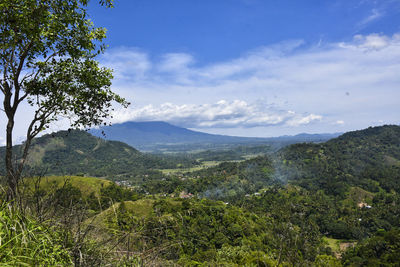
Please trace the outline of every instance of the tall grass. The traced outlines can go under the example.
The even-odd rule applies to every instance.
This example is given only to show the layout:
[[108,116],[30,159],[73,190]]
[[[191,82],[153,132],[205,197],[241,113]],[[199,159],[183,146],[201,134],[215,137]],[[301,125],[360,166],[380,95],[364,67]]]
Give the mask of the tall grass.
[[20,193],[13,203],[3,202],[5,191],[1,184],[0,176],[0,266],[122,266],[142,266],[142,262],[139,257],[121,252],[119,248],[120,240],[112,235],[101,239],[102,234],[97,232],[91,223],[94,217],[87,203],[88,194],[74,194],[76,190],[90,186],[94,184],[100,188],[100,182],[90,180],[86,187],[77,188],[72,186],[69,179],[57,183],[43,184],[41,178],[32,178],[29,182],[20,184]]
[[57,231],[53,231],[51,228],[39,223],[32,219],[21,214],[18,209],[12,205],[7,203],[0,204],[0,266],[65,266],[72,265],[72,260],[69,252],[62,247],[61,243],[61,239]]

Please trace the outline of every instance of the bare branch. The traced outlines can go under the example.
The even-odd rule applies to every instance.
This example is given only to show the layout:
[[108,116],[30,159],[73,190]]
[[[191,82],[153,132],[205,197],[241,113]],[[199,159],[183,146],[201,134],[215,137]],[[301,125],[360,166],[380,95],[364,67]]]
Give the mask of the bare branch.
[[35,72],[31,72],[31,73],[25,75],[21,80],[20,84],[22,84],[28,79],[35,75]]
[[[53,115],[53,111],[51,110],[41,109],[44,107],[40,107],[35,113],[34,119],[31,122],[28,128],[27,133],[26,140],[24,144],[24,148],[22,157],[18,166],[17,174],[19,175],[21,174],[28,155],[30,145],[32,141],[32,139],[38,135],[46,124],[46,120],[52,115]],[[35,129],[34,127],[37,122],[39,122],[39,124]]]
[[26,92],[19,98],[18,103],[18,104],[22,102],[23,100],[27,98],[29,94]]

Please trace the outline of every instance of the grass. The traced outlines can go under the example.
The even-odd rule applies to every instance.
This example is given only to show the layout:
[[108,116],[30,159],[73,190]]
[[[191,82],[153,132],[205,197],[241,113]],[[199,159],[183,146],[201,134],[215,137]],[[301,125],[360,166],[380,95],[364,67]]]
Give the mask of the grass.
[[[124,201],[125,206],[127,211],[131,213],[135,216],[139,218],[147,218],[151,216],[153,212],[153,205],[156,200],[148,198],[143,198],[145,199],[141,199],[134,201]],[[108,227],[104,224],[111,219],[110,218],[114,217],[119,206],[120,202],[113,205],[100,213],[93,218],[88,219],[87,222],[100,229],[104,229]],[[169,205],[173,206],[182,204],[180,202],[175,200],[170,199],[165,201],[167,201]]]
[[30,218],[23,215],[13,206],[3,203],[0,207],[0,266],[72,266],[72,261],[68,251],[62,248],[62,243],[58,233],[50,228],[43,225]]
[[199,166],[188,168],[184,168],[166,169],[160,169],[160,171],[164,174],[174,174],[186,172],[192,172],[200,170],[207,168],[216,166],[217,165],[222,162],[214,161],[203,161],[201,165]]
[[327,237],[323,237],[323,241],[327,243],[327,246],[331,248],[334,253],[339,253],[340,251],[340,244],[341,240],[340,239],[336,239]]
[[[68,182],[73,186],[79,188],[83,195],[89,196],[93,192],[98,197],[101,188],[110,185],[112,182],[108,180],[97,178],[92,177],[70,176],[47,176],[42,178],[41,177],[40,186],[41,188],[46,190],[52,187],[61,187],[64,183]],[[27,186],[32,187],[36,178],[28,178],[24,180],[24,181]]]
[[[108,229],[107,222],[112,221],[115,217],[120,203],[118,202],[113,205],[107,209],[101,212],[93,217],[86,220],[85,224],[90,225],[100,231],[99,235],[106,234],[106,229]],[[136,216],[141,218],[145,218],[150,216],[153,211],[153,205],[156,200],[150,199],[141,199],[136,201],[124,201],[125,206],[127,211],[131,212]]]
[[131,201],[126,201],[124,202],[127,209],[129,211],[133,212],[136,216],[143,217],[149,217],[151,214],[153,210],[153,208],[154,200],[150,199],[139,199],[141,200]]
[[327,246],[331,248],[333,253],[337,256],[336,257],[340,258],[343,252],[350,247],[354,246],[357,242],[355,240],[351,240],[337,239],[327,237],[323,237],[323,242],[325,242]]

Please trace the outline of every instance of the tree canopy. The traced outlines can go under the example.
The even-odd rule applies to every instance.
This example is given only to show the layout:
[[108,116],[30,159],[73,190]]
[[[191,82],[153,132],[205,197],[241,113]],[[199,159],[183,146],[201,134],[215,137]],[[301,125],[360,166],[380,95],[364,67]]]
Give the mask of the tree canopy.
[[[0,19],[0,88],[3,99],[3,111],[7,116],[6,135],[6,176],[10,191],[9,197],[13,198],[29,148],[32,139],[49,126],[49,124],[63,116],[69,118],[72,127],[88,127],[102,124],[112,110],[112,103],[116,102],[126,107],[129,103],[111,90],[112,71],[100,65],[96,60],[96,56],[104,52],[105,46],[103,42],[107,29],[95,27],[88,17],[87,8],[88,0],[0,0],[0,8],[2,15]],[[28,127],[22,160],[18,164],[12,163],[13,131],[17,109],[25,101],[36,109]],[[112,0],[101,0],[100,4],[112,8]]]

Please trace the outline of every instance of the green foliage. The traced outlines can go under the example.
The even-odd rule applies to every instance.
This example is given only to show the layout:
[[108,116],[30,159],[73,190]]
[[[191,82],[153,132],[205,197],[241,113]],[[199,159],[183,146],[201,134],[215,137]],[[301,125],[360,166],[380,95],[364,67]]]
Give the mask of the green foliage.
[[109,185],[109,186],[101,188],[100,191],[99,201],[102,209],[104,209],[110,207],[113,203],[127,201],[134,201],[140,198],[139,194],[136,192],[130,189],[124,188],[113,183]]
[[[120,257],[116,255],[115,246],[120,242],[116,239],[101,240],[101,234],[93,232],[93,223],[97,213],[117,201],[138,199],[139,195],[130,189],[120,187],[108,181],[104,186],[104,180],[98,179],[97,183],[92,180],[96,178],[76,177],[69,179],[58,177],[51,177],[52,182],[47,181],[42,183],[40,179],[32,181],[33,185],[28,183],[17,205],[11,206],[18,216],[11,218],[8,223],[10,229],[16,229],[12,224],[26,228],[26,225],[37,225],[39,226],[30,232],[43,231],[44,237],[48,237],[50,246],[54,246],[55,251],[59,249],[65,252],[71,262],[67,264],[50,263],[52,259],[49,254],[49,263],[37,256],[37,261],[32,261],[31,265],[46,265],[53,266],[58,265],[65,266],[69,265],[80,266],[101,266],[113,263],[113,267],[141,262],[139,257]],[[24,238],[23,242],[30,242],[32,250],[47,249],[39,247],[47,243],[36,244],[34,239],[31,243],[28,238]],[[37,218],[38,223],[17,211],[20,209],[29,213],[31,217]],[[8,246],[4,245],[4,253],[11,253],[12,240]],[[88,186],[76,187],[82,180],[88,182]],[[85,188],[91,188],[92,192],[84,192]],[[0,234],[0,244],[5,240]],[[123,203],[119,213],[123,215]],[[31,261],[30,254],[26,259]],[[21,256],[25,253],[21,248]],[[19,244],[14,249],[19,250]],[[29,250],[25,252],[33,254]],[[119,221],[123,221],[122,216]],[[12,260],[16,260],[15,256]]]
[[82,198],[82,194],[80,190],[70,184],[66,184],[64,187],[58,188],[55,192],[54,198],[56,201],[55,205],[58,206],[65,208],[72,206],[78,205],[78,204]]
[[376,234],[370,238],[365,240],[352,249],[347,250],[346,254],[343,257],[342,261],[344,264],[344,266],[398,266],[400,257],[400,229],[394,229],[390,231],[378,230]]
[[[19,93],[15,96],[17,101],[28,99],[28,103],[37,108],[35,119],[41,122],[40,128],[45,126],[61,114],[66,115],[75,114],[71,118],[74,126],[87,126],[100,124],[109,113],[111,109],[111,100],[127,105],[124,99],[113,93],[110,89],[112,75],[110,70],[99,66],[98,62],[93,58],[104,50],[102,42],[105,37],[106,29],[94,27],[92,22],[88,19],[86,8],[87,0],[71,0],[67,1],[59,0],[44,1],[28,0],[24,1],[14,0],[1,0],[0,5],[2,15],[0,20],[1,60],[0,71],[4,79],[1,83],[1,88],[7,99],[7,91],[14,90]],[[4,110],[9,111],[7,104]],[[20,72],[23,68],[27,73]]]
[[12,206],[4,203],[0,207],[0,264],[3,266],[39,266],[55,266],[59,265],[64,266],[72,264],[72,259],[68,250],[64,247],[60,233],[53,228],[39,223],[32,219],[23,215]]
[[205,197],[211,199],[229,201],[234,201],[245,196],[247,194],[252,194],[258,191],[264,187],[282,183],[274,178],[272,162],[268,156],[259,156],[252,159],[240,162],[223,162],[215,166],[196,171],[190,172],[178,176],[171,175],[161,180],[157,179],[149,180],[143,184],[143,188],[148,192],[153,194],[158,193],[165,193],[170,194],[180,189],[178,193],[184,190],[188,192],[196,194],[200,197]]
[[[185,266],[195,264],[215,264],[223,266],[250,265],[268,266],[283,263],[312,263],[318,253],[323,253],[320,236],[316,228],[303,223],[301,228],[289,222],[280,221],[273,216],[260,213],[256,214],[237,207],[219,202],[204,199],[200,200],[194,199],[189,200],[164,198],[153,200],[141,200],[133,202],[124,202],[100,214],[98,218],[102,218],[103,224],[98,221],[96,225],[102,228],[106,227],[112,236],[129,236],[130,242],[124,244],[125,250],[134,251],[153,251],[155,257],[168,261],[173,261]],[[144,209],[143,204],[149,212],[138,212]]]
[[[95,137],[84,131],[73,130],[69,131],[62,131],[55,133],[42,136],[33,140],[31,149],[25,169],[25,174],[31,176],[43,173],[47,175],[85,175],[99,177],[107,177],[111,180],[127,180],[134,184],[140,184],[148,177],[158,179],[164,176],[156,169],[169,168],[174,168],[180,163],[186,166],[196,164],[192,160],[174,157],[158,156],[142,153],[131,147],[123,143],[114,141],[106,141],[103,139]],[[21,156],[23,146],[15,146],[16,156]],[[0,174],[5,174],[4,161],[0,161]],[[0,148],[0,158],[4,158],[5,154],[5,147]]]
[[[396,186],[398,157],[396,144],[390,140],[397,140],[397,127],[386,126],[379,129],[368,129],[362,133],[353,133],[327,143],[315,145],[305,144],[294,145],[279,152],[278,157],[262,156],[239,162],[225,162],[209,168],[193,172],[159,177],[146,177],[141,190],[161,195],[149,195],[145,198],[130,188],[124,188],[104,180],[82,177],[74,177],[67,183],[48,182],[40,185],[37,191],[27,196],[26,200],[32,203],[39,197],[49,194],[48,201],[56,206],[53,215],[65,227],[70,220],[62,214],[78,211],[84,226],[94,230],[87,242],[76,244],[77,237],[69,227],[63,234],[65,247],[75,261],[78,252],[86,255],[87,262],[102,263],[118,258],[114,265],[132,263],[136,264],[168,266],[342,266],[396,266],[399,257],[400,195]],[[170,198],[166,194],[178,195],[183,191],[194,193],[190,199]],[[290,174],[296,178],[285,186],[276,179]],[[95,247],[107,240],[115,240],[113,245],[105,245],[103,251]],[[66,143],[56,141],[47,147],[51,150]],[[114,256],[102,256],[104,251],[113,251]],[[215,201],[208,198],[221,199],[228,202]],[[84,146],[78,154],[86,153]],[[361,153],[370,153],[367,158]],[[388,185],[395,185],[389,190]]]
[[316,258],[314,265],[317,267],[338,267],[342,266],[341,261],[336,258],[332,256],[328,255],[318,255]]
[[[18,196],[18,186],[33,138],[49,127],[51,123],[58,120],[61,116],[68,117],[71,126],[75,128],[106,124],[105,119],[111,114],[113,102],[126,107],[130,104],[111,90],[112,71],[99,65],[95,58],[104,51],[105,46],[102,42],[105,37],[105,28],[95,28],[87,13],[88,0],[0,0],[0,7],[0,69],[0,88],[3,98],[2,112],[6,114],[7,119],[5,165],[5,174],[8,186],[7,199],[12,200]],[[31,118],[26,128],[26,139],[23,145],[23,151],[17,156],[21,158],[17,162],[13,144],[13,133],[16,114],[20,104],[25,102],[32,106],[34,110]],[[103,0],[99,2],[109,7],[113,5],[111,0]]]
[[376,194],[371,202],[370,208],[359,208],[358,202],[354,202],[349,199],[342,200],[325,194],[322,190],[314,193],[304,189],[289,186],[285,188],[274,188],[266,189],[261,195],[252,197],[241,201],[237,201],[236,204],[247,208],[247,209],[257,213],[266,213],[270,214],[279,221],[288,221],[302,228],[304,223],[306,228],[310,226],[318,227],[318,232],[326,236],[338,239],[356,240],[360,240],[373,234],[379,229],[391,230],[394,227],[400,227],[399,220],[397,219],[400,215],[400,206],[396,203],[400,203],[399,194],[383,193]]
[[278,173],[286,179],[301,186],[314,191],[322,189],[329,194],[337,195],[344,198],[351,186],[357,186],[371,192],[378,192],[381,188],[389,192],[393,190],[400,193],[400,126],[393,125],[365,129],[367,130],[350,132],[322,144],[298,144],[292,145],[279,152]]

